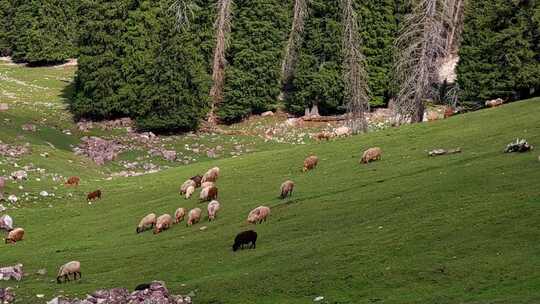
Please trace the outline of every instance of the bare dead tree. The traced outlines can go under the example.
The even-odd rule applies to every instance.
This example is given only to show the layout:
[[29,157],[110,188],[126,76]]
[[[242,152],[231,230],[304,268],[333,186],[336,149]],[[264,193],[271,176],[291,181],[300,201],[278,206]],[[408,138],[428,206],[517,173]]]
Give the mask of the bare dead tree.
[[208,116],[208,122],[213,125],[217,124],[216,109],[223,99],[223,92],[226,61],[226,53],[228,46],[229,38],[231,31],[231,11],[233,3],[233,0],[217,0],[217,18],[215,24],[215,28],[216,44],[214,50],[212,69],[212,79],[213,83],[210,91],[211,103],[211,107]]
[[354,133],[363,132],[367,132],[367,123],[365,115],[369,110],[369,91],[367,74],[365,70],[365,58],[360,50],[361,44],[360,34],[357,16],[353,6],[353,0],[342,0],[342,16],[343,32],[342,43],[344,58],[343,62],[346,105],[348,114],[347,117],[347,124]]
[[447,22],[446,9],[446,3],[442,0],[417,0],[411,13],[405,17],[404,25],[396,42],[397,57],[395,61],[395,75],[399,86],[399,90],[395,100],[394,109],[397,123],[412,122],[422,122],[424,113],[424,100],[432,95],[432,84],[437,82],[438,60],[446,56],[446,42],[444,38],[444,26]]
[[305,19],[307,16],[307,0],[295,0],[293,20],[288,40],[282,65],[282,85],[284,87],[291,83],[294,76],[294,72],[297,61],[298,54],[298,50],[302,44]]
[[185,28],[189,28],[190,24],[190,18],[193,18],[194,14],[189,0],[177,0],[170,6],[169,10],[174,13],[175,21],[175,26],[177,30]]
[[461,36],[463,29],[464,20],[464,16],[465,0],[446,0],[446,14],[448,21],[446,33],[446,40],[445,49],[447,53],[452,54],[456,54],[459,48],[461,41]]

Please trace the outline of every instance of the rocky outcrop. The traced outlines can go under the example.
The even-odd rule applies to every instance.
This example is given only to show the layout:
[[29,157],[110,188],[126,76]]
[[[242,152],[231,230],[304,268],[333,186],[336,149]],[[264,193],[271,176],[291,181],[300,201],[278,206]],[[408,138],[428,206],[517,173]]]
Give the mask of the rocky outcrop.
[[16,264],[18,265],[0,268],[0,280],[6,280],[14,279],[18,281],[20,281],[23,277],[24,273],[23,272],[23,265],[21,264]]
[[87,296],[86,299],[82,300],[77,299],[71,300],[59,297],[58,297],[46,303],[49,304],[95,304],[99,303],[116,304],[191,304],[193,300],[188,296],[170,295],[164,283],[162,282],[152,282],[149,289],[147,289],[130,293],[126,288],[115,288],[107,290],[98,290]]
[[15,295],[11,288],[7,287],[9,288],[0,288],[0,303],[5,304],[13,303],[15,300]]
[[23,146],[17,145],[11,145],[5,144],[0,141],[0,156],[9,157],[13,157],[17,158],[29,153],[30,151],[29,146],[28,144]]
[[83,155],[91,159],[98,165],[104,165],[106,162],[111,161],[116,159],[119,153],[123,152],[124,146],[116,141],[107,140],[97,137],[82,137],[82,143],[78,147],[74,148],[75,154],[79,155]]

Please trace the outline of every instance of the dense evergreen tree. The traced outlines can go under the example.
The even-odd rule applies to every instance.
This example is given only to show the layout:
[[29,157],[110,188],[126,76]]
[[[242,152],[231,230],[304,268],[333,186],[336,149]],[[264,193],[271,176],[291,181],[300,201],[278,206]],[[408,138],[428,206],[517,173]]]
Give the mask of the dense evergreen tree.
[[540,93],[540,50],[539,45],[540,37],[539,33],[540,23],[540,1],[535,1],[478,0],[468,2],[465,13],[465,22],[462,45],[460,51],[460,61],[458,67],[458,83],[463,91],[462,98],[465,102],[481,103],[488,99],[500,97],[514,100],[525,98]]
[[[285,101],[288,110],[298,114],[304,113],[304,108],[317,103],[322,113],[338,113],[344,110],[343,102],[342,63],[341,34],[342,28],[340,11],[341,1],[322,1],[316,0],[309,2],[309,13],[306,19],[303,44],[300,50],[297,67],[293,82],[287,88],[289,98]],[[392,88],[393,44],[397,34],[400,16],[404,14],[407,8],[404,0],[384,0],[382,1],[355,1],[359,19],[360,37],[362,41],[362,49],[367,61],[366,67],[368,74],[371,97],[370,104],[375,106],[385,104],[392,95]]]
[[[141,48],[141,55],[125,56],[128,62],[123,65],[126,70],[131,63],[140,58],[149,64],[145,66],[139,65],[142,70],[138,73],[131,73],[127,78],[126,88],[136,84],[140,90],[137,99],[132,99],[131,104],[138,105],[131,111],[136,119],[138,127],[142,130],[167,131],[184,131],[196,129],[200,120],[204,118],[208,107],[210,83],[210,78],[206,68],[205,54],[197,43],[207,34],[204,30],[209,28],[205,24],[206,19],[204,14],[198,14],[207,8],[200,6],[195,7],[195,16],[189,28],[175,28],[174,19],[166,8],[170,7],[172,0],[159,1],[161,9],[158,13],[157,18],[150,21],[147,26],[153,30],[149,35],[154,38],[145,38],[150,55],[146,55]],[[150,8],[155,5],[155,1],[143,1]],[[137,79],[140,74],[146,75],[142,78]],[[154,27],[150,22],[156,22]],[[141,6],[140,12],[145,7]]]
[[77,9],[78,1],[52,0],[40,0],[33,9],[37,11],[27,35],[29,44],[26,48],[26,53],[23,60],[30,63],[53,62],[60,62],[68,58],[72,58],[76,55],[75,42],[78,32],[78,26]]
[[11,55],[14,61],[21,62],[28,62],[32,64],[58,62],[74,56],[76,52],[74,45],[75,39],[78,33],[77,27],[78,15],[76,11],[79,1],[47,0],[2,0],[0,4],[0,52]]
[[84,2],[82,7],[87,17],[82,23],[86,29],[79,42],[80,56],[75,86],[75,95],[72,102],[72,109],[76,116],[102,119],[128,116],[136,120],[138,127],[143,130],[165,131],[188,130],[196,128],[199,121],[204,115],[208,105],[209,78],[205,63],[208,50],[200,42],[208,34],[207,15],[198,13],[205,11],[205,7],[193,5],[195,19],[190,21],[190,27],[176,28],[173,13],[169,10],[173,0],[150,1],[118,0],[100,2],[90,1]]
[[290,1],[284,0],[236,0],[233,12],[232,32],[229,47],[226,58],[228,63],[225,73],[224,100],[220,103],[217,113],[220,120],[224,122],[230,122],[238,120],[252,113],[260,113],[275,107],[280,90],[280,68],[289,28]]
[[77,45],[79,50],[78,69],[75,80],[75,93],[71,101],[71,108],[76,117],[85,117],[97,119],[101,119],[129,115],[129,105],[126,101],[120,99],[119,90],[124,84],[124,77],[122,71],[122,59],[125,48],[122,37],[126,31],[126,25],[129,0],[117,0],[113,1],[103,0],[96,1],[92,0],[82,0],[80,5],[81,23],[82,30]]
[[399,6],[400,1],[392,0],[382,0],[380,1],[360,1],[360,20],[361,37],[363,41],[363,51],[367,61],[369,84],[371,95],[371,105],[375,106],[384,105],[392,94],[391,90],[393,55],[394,50],[393,46],[397,33],[398,28]]
[[303,42],[298,55],[298,61],[292,84],[286,88],[288,97],[285,101],[288,111],[297,114],[302,114],[305,108],[316,104],[323,114],[343,111],[343,93],[344,89],[342,73],[341,29],[342,31],[340,1],[313,0],[308,3],[308,15],[305,25]]
[[13,46],[14,25],[15,9],[15,4],[16,0],[2,0],[0,3],[0,56],[6,56],[11,55]]

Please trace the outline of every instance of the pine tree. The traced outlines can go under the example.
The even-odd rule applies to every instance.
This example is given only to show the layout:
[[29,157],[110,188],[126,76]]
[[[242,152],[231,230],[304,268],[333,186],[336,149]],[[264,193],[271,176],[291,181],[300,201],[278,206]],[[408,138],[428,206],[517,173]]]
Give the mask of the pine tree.
[[540,60],[539,37],[540,19],[539,15],[540,1],[527,1],[479,0],[477,1],[467,1],[462,45],[460,51],[460,61],[458,65],[458,82],[462,90],[462,100],[478,105],[489,99],[498,98],[513,100],[521,99],[540,94]]
[[306,109],[316,105],[322,114],[327,114],[345,111],[343,94],[344,90],[342,62],[343,58],[341,44],[342,40],[341,7],[337,1],[312,0],[309,4],[309,16],[305,22],[304,37],[298,56],[298,61],[293,81],[287,93],[285,104],[289,112],[297,114],[303,114]]
[[0,3],[0,56],[8,56],[12,54],[14,35],[14,21],[16,5],[16,0],[2,0]]
[[122,59],[126,47],[122,41],[122,37],[126,30],[126,22],[128,15],[129,0],[117,0],[113,1],[103,0],[96,1],[92,0],[82,0],[80,6],[80,13],[83,17],[81,23],[82,30],[77,45],[79,50],[78,69],[75,80],[75,92],[70,104],[72,112],[78,117],[84,117],[96,119],[103,119],[130,115],[130,104],[120,98],[119,91],[125,82],[122,70]]
[[26,49],[26,53],[24,60],[32,64],[41,63],[49,63],[60,62],[76,55],[75,42],[78,33],[77,22],[77,1],[51,0],[40,0],[38,5],[32,9],[37,10],[28,33],[30,43]]
[[227,123],[237,121],[253,113],[258,113],[275,108],[280,89],[280,69],[288,28],[289,1],[283,0],[235,0],[235,5],[230,44],[226,57],[228,64],[225,75],[223,100],[220,104],[217,113],[220,121]]
[[[200,41],[202,28],[196,24],[204,24],[206,16],[199,14],[203,7],[195,6],[195,16],[193,22],[194,26],[184,30],[175,26],[175,21],[169,10],[163,9],[171,6],[172,0],[163,0],[159,3],[161,8],[155,20],[156,26],[152,28],[151,38],[144,39],[148,44],[150,50],[148,60],[151,64],[145,67],[145,76],[140,83],[129,76],[127,86],[138,84],[142,87],[139,101],[136,109],[131,110],[135,115],[138,128],[142,130],[152,130],[160,132],[179,131],[187,131],[196,129],[200,121],[205,117],[209,104],[210,77],[206,69],[205,56],[194,42]],[[144,1],[150,9],[154,1]],[[135,56],[135,60],[141,56]]]

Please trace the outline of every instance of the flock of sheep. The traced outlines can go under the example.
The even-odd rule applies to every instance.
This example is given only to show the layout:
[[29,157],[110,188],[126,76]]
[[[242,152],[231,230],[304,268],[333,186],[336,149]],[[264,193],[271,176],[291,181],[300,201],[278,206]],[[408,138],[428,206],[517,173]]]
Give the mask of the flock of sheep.
[[[208,221],[216,220],[218,211],[222,208],[218,200],[218,190],[216,183],[221,171],[217,166],[207,171],[203,176],[197,175],[185,181],[180,188],[180,194],[189,199],[194,193],[197,188],[201,188],[200,195],[200,202],[208,202],[207,209]],[[153,212],[142,218],[136,228],[136,233],[140,233],[153,228],[153,233],[157,234],[181,222],[187,214],[186,226],[194,225],[201,220],[202,212],[201,208],[194,208],[188,211],[181,207],[175,211],[174,218],[168,214],[163,214],[158,217]],[[8,230],[8,235],[4,242],[13,244],[22,240],[25,232],[23,228],[13,228],[13,219],[8,215],[3,215],[0,219],[0,229]],[[57,283],[69,281],[72,274],[74,280],[82,278],[81,269],[81,263],[77,261],[70,261],[60,267],[57,277]],[[250,248],[256,248],[257,234],[254,230],[239,232],[235,238],[232,250],[237,251],[246,245]],[[259,206],[248,213],[247,220],[249,224],[259,224],[267,220],[271,211],[268,206]],[[366,163],[381,159],[382,151],[378,146],[364,151],[360,163]],[[295,185],[293,181],[287,180],[281,184],[280,198],[284,199],[292,195]],[[319,161],[318,156],[312,155],[304,159],[303,172],[315,169]],[[89,201],[101,198],[101,190],[97,190],[87,194],[87,200]],[[69,186],[77,186],[80,181],[80,177],[70,177],[65,184]]]

